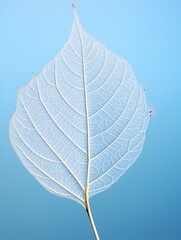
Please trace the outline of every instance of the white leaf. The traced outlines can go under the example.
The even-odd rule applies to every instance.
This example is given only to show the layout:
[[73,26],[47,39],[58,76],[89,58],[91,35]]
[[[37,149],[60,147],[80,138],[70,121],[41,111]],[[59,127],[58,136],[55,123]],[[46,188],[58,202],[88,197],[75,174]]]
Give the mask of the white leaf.
[[34,177],[49,191],[59,196],[74,199],[87,208],[87,202],[90,197],[105,190],[114,184],[117,180],[131,165],[138,157],[142,149],[145,138],[145,134],[149,118],[149,110],[146,103],[144,90],[137,81],[133,72],[127,61],[110,51],[101,43],[95,39],[83,29],[75,11],[72,30],[67,42],[61,50],[43,69],[37,77],[33,77],[30,83],[19,91],[16,111],[11,119],[10,128],[10,136],[12,144],[23,164]]

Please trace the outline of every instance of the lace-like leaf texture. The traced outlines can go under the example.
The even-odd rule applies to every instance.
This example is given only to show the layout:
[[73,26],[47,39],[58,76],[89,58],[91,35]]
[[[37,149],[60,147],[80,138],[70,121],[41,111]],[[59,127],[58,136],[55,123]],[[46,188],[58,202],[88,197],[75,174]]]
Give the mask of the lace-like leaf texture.
[[101,43],[95,39],[82,28],[78,16],[75,10],[72,29],[67,42],[57,55],[46,65],[37,77],[33,77],[29,84],[19,90],[16,111],[10,121],[10,137],[12,145],[23,164],[27,169],[48,191],[59,196],[72,199],[85,206],[85,191],[90,197],[105,190],[114,184],[123,173],[129,168],[139,155],[142,149],[145,138],[145,134],[149,118],[149,110],[146,103],[144,90],[137,81],[133,72],[127,61],[110,51]]

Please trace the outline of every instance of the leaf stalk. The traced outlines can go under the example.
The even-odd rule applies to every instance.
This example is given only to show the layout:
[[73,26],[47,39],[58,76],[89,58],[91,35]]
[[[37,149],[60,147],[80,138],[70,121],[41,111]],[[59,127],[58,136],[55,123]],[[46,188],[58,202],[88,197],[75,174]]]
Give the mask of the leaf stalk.
[[97,230],[95,225],[94,220],[92,216],[91,210],[89,202],[88,189],[88,188],[87,186],[85,193],[85,203],[86,211],[92,227],[95,237],[96,240],[100,240]]

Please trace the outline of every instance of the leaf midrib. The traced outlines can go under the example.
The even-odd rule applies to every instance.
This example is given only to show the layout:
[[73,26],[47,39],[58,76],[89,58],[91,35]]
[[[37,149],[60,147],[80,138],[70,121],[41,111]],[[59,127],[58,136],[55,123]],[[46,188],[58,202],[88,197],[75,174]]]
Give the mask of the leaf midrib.
[[79,27],[79,22],[78,24],[76,13],[75,14],[75,19],[79,35],[80,39],[81,47],[82,57],[82,61],[83,73],[82,71],[83,77],[84,88],[85,106],[86,119],[87,137],[87,156],[88,160],[87,171],[87,177],[85,191],[85,205],[87,208],[86,203],[89,198],[88,194],[89,190],[89,184],[90,166],[90,137],[89,124],[89,120],[88,103],[87,95],[86,84],[85,64],[84,59],[84,52],[83,43],[80,30]]

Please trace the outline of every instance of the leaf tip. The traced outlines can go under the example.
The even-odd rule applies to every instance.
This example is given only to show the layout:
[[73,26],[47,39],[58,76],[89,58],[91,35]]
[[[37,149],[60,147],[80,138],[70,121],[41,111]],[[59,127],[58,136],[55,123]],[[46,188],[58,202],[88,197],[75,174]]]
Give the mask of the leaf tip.
[[72,2],[72,7],[75,17],[77,14],[76,9],[74,4]]

